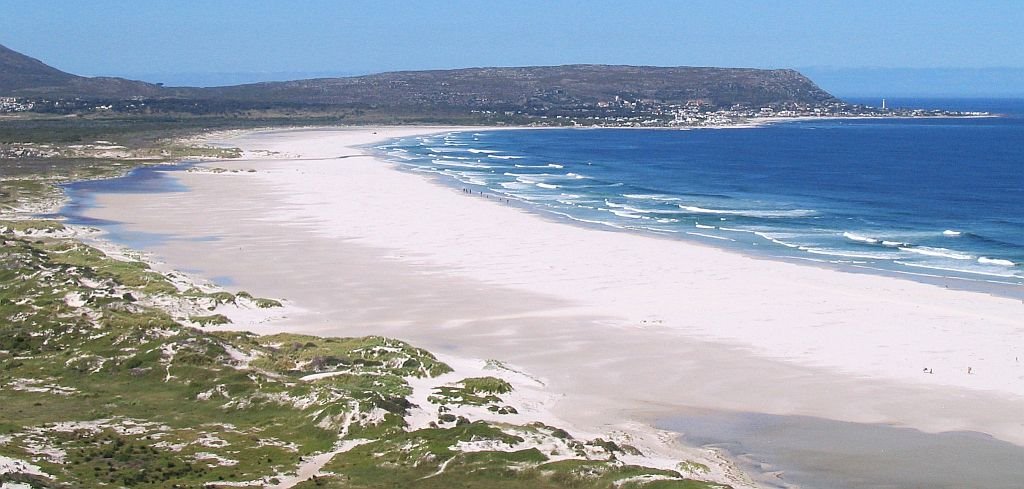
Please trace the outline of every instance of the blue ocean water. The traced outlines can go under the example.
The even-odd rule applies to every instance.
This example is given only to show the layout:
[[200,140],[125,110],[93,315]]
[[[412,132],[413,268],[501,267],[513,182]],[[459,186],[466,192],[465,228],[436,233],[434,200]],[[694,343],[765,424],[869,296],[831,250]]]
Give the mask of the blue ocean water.
[[553,129],[465,132],[399,139],[376,148],[410,170],[436,174],[452,184],[514,200],[539,213],[587,224],[701,241],[770,254],[860,267],[1024,285],[1024,100],[890,100],[888,105],[987,111],[1004,114],[997,118],[826,120],[789,122],[748,129],[653,130],[629,129]]

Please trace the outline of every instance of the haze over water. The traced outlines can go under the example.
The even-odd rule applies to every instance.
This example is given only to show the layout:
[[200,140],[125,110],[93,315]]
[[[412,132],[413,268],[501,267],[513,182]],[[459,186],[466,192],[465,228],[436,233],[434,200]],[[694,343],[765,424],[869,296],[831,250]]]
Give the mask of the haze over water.
[[1011,284],[1024,284],[1024,151],[1024,100],[907,101],[893,103],[959,110],[983,110],[1006,115],[1000,118],[820,120],[783,123],[752,129],[702,130],[538,130],[470,132],[402,139],[377,148],[413,170],[441,174],[454,184],[523,202],[533,210],[584,223],[699,240],[790,257],[856,266]]

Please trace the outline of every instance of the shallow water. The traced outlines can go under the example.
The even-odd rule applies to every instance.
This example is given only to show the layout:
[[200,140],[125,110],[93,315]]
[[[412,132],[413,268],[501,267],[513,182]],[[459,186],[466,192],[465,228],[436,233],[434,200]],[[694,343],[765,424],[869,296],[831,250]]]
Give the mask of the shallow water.
[[912,429],[885,425],[849,423],[802,416],[777,416],[765,414],[704,412],[661,420],[658,424],[660,428],[682,433],[685,443],[714,447],[725,451],[741,462],[751,473],[760,474],[759,480],[774,487],[799,487],[823,489],[886,488],[900,489],[907,488],[960,489],[964,488],[1017,489],[1024,487],[1024,448],[977,433],[965,432],[931,434]]
[[145,232],[129,229],[123,223],[88,217],[88,210],[95,205],[96,196],[101,194],[124,193],[151,194],[169,192],[184,192],[189,190],[166,173],[185,170],[195,164],[186,162],[180,164],[145,166],[136,168],[124,175],[114,178],[73,182],[62,186],[68,198],[63,208],[53,215],[43,217],[60,217],[70,224],[97,227],[106,232],[105,238],[127,247],[140,250],[152,248],[174,238],[169,234]]

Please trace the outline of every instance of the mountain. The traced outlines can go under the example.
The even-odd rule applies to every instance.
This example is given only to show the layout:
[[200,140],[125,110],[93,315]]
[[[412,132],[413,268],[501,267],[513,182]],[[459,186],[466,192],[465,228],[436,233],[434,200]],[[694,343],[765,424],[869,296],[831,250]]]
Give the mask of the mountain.
[[567,111],[585,112],[598,107],[615,107],[615,103],[685,104],[694,101],[713,107],[729,107],[736,104],[754,107],[782,104],[817,105],[840,102],[797,71],[730,68],[579,65],[390,72],[364,76],[259,83],[224,87],[202,88],[185,87],[167,88],[158,85],[118,78],[87,78],[61,71],[0,45],[0,95],[123,99],[141,97],[171,101],[200,101],[231,102],[232,106],[265,106],[278,104],[330,107],[369,107],[441,112],[496,111],[526,111],[534,114]]
[[725,68],[587,65],[567,65],[546,67],[480,68],[450,70],[394,72],[363,76],[262,83],[202,89],[202,93],[218,98],[237,100],[273,100],[285,102],[336,105],[364,105],[390,107],[459,107],[494,110],[589,105],[621,99],[683,104],[697,99],[709,105],[724,107],[739,104],[754,106],[788,103],[819,104],[839,101],[796,71]]
[[118,78],[98,77],[92,78],[79,76],[64,72],[35,59],[0,45],[0,95],[9,96],[35,96],[39,95],[111,98],[120,98],[160,96],[164,91],[158,85]]

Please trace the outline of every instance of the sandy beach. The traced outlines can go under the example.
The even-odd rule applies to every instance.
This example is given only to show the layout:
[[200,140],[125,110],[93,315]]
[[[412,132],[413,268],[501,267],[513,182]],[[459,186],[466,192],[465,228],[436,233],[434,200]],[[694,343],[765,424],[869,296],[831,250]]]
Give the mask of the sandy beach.
[[232,326],[259,332],[287,331],[340,336],[375,334],[396,337],[450,357],[502,360],[541,380],[549,393],[557,393],[552,412],[579,429],[598,432],[700,410],[804,416],[857,423],[884,423],[928,432],[975,431],[1024,446],[1024,383],[1023,304],[1017,300],[881,276],[850,273],[759,258],[682,241],[574,226],[535,215],[495,198],[460,191],[375,158],[359,146],[394,137],[454,130],[418,127],[260,131],[218,135],[216,143],[245,149],[243,160],[202,164],[242,172],[175,172],[168,174],[189,189],[184,192],[100,195],[88,216],[122,222],[127,229],[166,236],[147,250],[167,267],[230,280],[229,287],[289,301],[288,318]]

